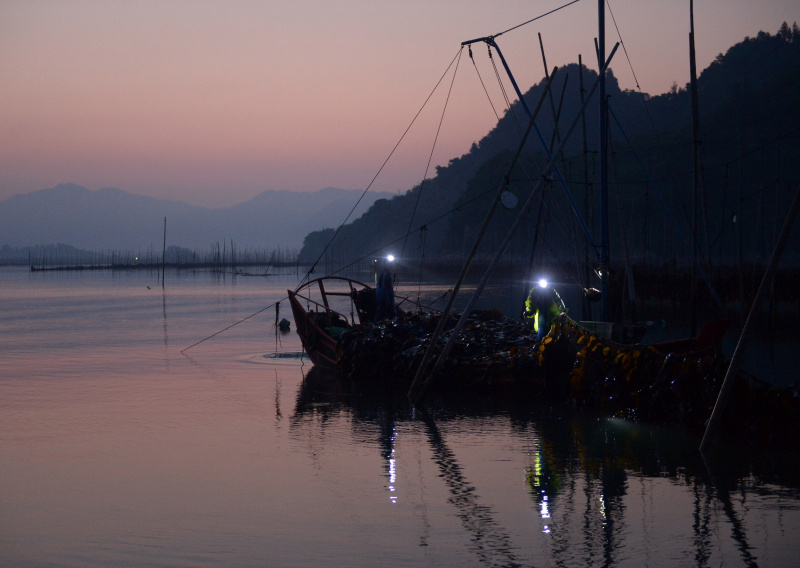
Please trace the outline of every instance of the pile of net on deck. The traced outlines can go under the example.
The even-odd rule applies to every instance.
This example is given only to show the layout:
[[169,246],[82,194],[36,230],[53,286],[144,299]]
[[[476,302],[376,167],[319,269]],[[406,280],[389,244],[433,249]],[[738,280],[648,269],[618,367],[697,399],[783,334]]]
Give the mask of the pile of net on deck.
[[[451,353],[432,380],[433,389],[449,392],[481,389],[508,390],[520,389],[539,401],[566,402],[596,409],[605,415],[653,421],[676,422],[700,428],[709,416],[724,378],[728,363],[717,347],[685,353],[661,353],[655,346],[617,344],[599,336],[564,315],[556,319],[544,339],[538,341],[531,325],[506,318],[499,311],[476,311],[471,314]],[[341,374],[365,386],[408,390],[440,316],[427,313],[415,313],[374,325],[355,326],[340,337],[338,363]],[[798,399],[788,389],[780,389],[740,376],[736,380],[731,406],[748,405],[746,413],[755,422],[773,421],[775,428],[787,429],[786,420],[771,414],[777,405],[783,415],[791,415],[798,406]],[[457,318],[451,315],[438,341],[438,353],[445,344]],[[738,422],[738,430],[751,428],[746,419]]]
[[[524,378],[528,380],[538,366],[534,361],[537,344],[533,328],[522,322],[510,320],[497,311],[473,311],[443,366],[437,382],[454,387],[493,386],[499,381],[506,382]],[[439,314],[423,313],[409,313],[392,320],[373,325],[357,326],[344,333],[339,339],[338,369],[346,376],[360,382],[407,389],[426,350],[439,319]],[[438,341],[440,350],[445,344],[458,318],[451,315]]]

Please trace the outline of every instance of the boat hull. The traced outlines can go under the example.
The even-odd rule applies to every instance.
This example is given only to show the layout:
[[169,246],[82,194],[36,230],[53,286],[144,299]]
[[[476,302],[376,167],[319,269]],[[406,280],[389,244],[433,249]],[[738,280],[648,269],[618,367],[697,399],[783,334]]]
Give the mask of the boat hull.
[[303,307],[294,293],[289,292],[289,299],[295,323],[296,331],[301,340],[304,350],[315,365],[332,368],[336,367],[336,349],[337,341],[318,324],[317,312],[307,312]]

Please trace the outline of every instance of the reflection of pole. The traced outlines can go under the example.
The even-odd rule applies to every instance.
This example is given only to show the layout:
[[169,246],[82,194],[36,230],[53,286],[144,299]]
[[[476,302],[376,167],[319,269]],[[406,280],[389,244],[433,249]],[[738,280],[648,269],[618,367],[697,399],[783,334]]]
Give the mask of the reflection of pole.
[[428,413],[423,411],[422,417],[427,430],[429,443],[442,477],[450,492],[451,496],[448,500],[457,510],[456,516],[460,519],[472,542],[472,549],[482,564],[497,566],[520,566],[519,562],[513,553],[513,548],[509,534],[494,518],[491,508],[479,502],[474,486],[469,484],[455,455],[445,442],[434,420]]
[[162,261],[162,275],[161,279],[162,283],[162,290],[165,285],[164,281],[165,273],[165,259],[166,237],[166,216],[164,219],[164,234],[163,238]]
[[752,325],[765,295],[771,284],[777,264],[790,234],[796,216],[800,207],[800,188],[798,188],[788,214],[753,303],[725,377],[700,446],[700,452],[704,449],[713,436],[725,407],[727,399],[733,386],[734,377],[738,372]]
[[[731,536],[736,542],[742,554],[742,559],[747,567],[758,567],[758,563],[752,553],[752,547],[749,542],[745,530],[745,525],[737,515],[731,499],[730,484],[727,480],[721,479],[716,475],[711,463],[707,460],[703,460],[709,475],[710,485],[714,488],[717,498],[722,505],[722,509],[730,522],[731,528]],[[711,486],[708,491],[711,492]],[[708,499],[711,500],[710,494]]]
[[165,349],[168,345],[167,323],[166,302],[166,294],[162,291],[162,308],[164,335],[164,343]]

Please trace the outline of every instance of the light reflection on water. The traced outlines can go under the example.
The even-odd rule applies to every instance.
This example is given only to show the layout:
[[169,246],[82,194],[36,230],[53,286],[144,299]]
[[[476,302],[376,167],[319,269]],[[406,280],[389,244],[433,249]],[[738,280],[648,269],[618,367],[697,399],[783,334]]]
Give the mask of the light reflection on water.
[[164,291],[139,273],[45,275],[0,269],[0,565],[273,566],[548,566],[792,566],[800,555],[800,486],[795,471],[746,452],[720,454],[705,464],[696,451],[697,441],[683,434],[499,399],[432,400],[427,411],[413,411],[404,400],[374,400],[310,366],[294,333],[275,334],[273,308],[182,354],[180,350],[283,298],[295,280],[173,275]]

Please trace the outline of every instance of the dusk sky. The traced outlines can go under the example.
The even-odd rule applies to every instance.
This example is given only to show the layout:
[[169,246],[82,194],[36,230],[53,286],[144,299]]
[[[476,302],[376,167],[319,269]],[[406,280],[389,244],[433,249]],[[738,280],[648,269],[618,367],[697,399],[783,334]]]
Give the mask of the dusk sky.
[[[0,199],[72,182],[94,190],[112,186],[131,193],[213,207],[238,204],[265,190],[313,191],[328,186],[362,190],[367,186],[465,40],[496,34],[565,4],[569,0],[407,0],[397,3],[380,0],[210,1],[199,0],[77,1],[3,0],[0,13]],[[689,0],[608,0],[631,62],[620,50],[611,66],[622,87],[636,89],[631,64],[643,92],[656,95],[688,82]],[[537,35],[542,33],[549,67],[577,61],[579,53],[590,66],[597,32],[597,1],[582,0],[554,14],[498,37],[497,41],[524,91],[544,76]],[[694,3],[698,69],[703,70],[720,52],[760,30],[776,33],[782,22],[800,20],[800,6],[796,0],[699,0]],[[461,61],[432,165],[443,164],[464,153],[497,122],[465,50]],[[382,191],[405,191],[423,178],[451,75],[373,188]],[[474,48],[478,68],[500,113],[502,99],[483,43]],[[607,13],[607,50],[618,38],[613,19]]]

